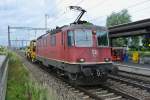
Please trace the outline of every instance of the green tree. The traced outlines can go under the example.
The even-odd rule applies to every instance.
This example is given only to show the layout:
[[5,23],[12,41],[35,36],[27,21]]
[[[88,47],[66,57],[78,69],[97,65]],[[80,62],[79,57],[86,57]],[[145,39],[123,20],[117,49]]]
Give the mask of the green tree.
[[121,11],[117,13],[113,12],[111,15],[107,17],[107,23],[106,21],[107,27],[111,27],[117,25],[131,22],[131,17],[128,12],[128,10],[125,9],[121,10]]
[[144,37],[142,41],[144,47],[148,50],[150,50],[150,36],[148,35],[144,36]]
[[[123,10],[117,13],[113,12],[111,15],[107,17],[107,23],[106,21],[107,27],[111,27],[117,25],[131,22],[131,17],[128,12],[128,10],[124,9]],[[128,40],[125,38],[116,38],[115,40],[114,38],[112,42],[113,46],[122,46],[127,45]]]
[[132,40],[130,45],[130,49],[131,48],[134,50],[138,50],[139,48],[139,36],[133,36],[132,38],[131,36],[131,40]]

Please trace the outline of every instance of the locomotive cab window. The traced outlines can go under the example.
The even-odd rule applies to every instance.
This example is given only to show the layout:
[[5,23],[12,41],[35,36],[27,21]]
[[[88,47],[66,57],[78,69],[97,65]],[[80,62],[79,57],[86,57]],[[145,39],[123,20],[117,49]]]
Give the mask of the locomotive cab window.
[[97,30],[96,34],[97,36],[98,47],[99,46],[108,46],[108,32],[104,31]]
[[74,46],[74,32],[72,31],[68,31],[67,37],[68,41],[66,42],[68,42],[68,46]]
[[92,39],[92,30],[84,29],[77,29],[74,31],[75,35],[75,45],[78,47],[92,47],[93,42]]

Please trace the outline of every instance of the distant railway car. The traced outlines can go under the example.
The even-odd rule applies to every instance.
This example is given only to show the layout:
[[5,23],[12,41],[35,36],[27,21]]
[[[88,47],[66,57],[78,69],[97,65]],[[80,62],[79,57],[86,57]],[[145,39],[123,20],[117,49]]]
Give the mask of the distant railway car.
[[36,40],[32,40],[31,42],[30,40],[30,44],[26,49],[26,50],[25,54],[27,58],[33,62],[36,60],[36,52],[35,54],[36,50],[35,52],[36,48]]

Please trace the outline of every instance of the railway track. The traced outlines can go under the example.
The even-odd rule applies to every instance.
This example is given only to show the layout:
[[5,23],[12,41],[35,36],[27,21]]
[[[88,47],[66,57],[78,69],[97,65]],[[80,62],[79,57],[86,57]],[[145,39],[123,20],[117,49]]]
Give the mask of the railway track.
[[[81,97],[81,100],[145,100],[143,99],[139,99],[138,97],[128,94],[124,91],[121,91],[115,87],[108,86],[111,84],[109,84],[104,85],[89,87],[85,87],[85,86],[83,87],[74,85],[74,84],[69,83],[69,82],[66,78],[62,77],[61,76],[51,72],[54,72],[52,71],[48,68],[43,66],[44,65],[34,64],[39,69],[42,71],[44,71],[44,73],[47,73],[52,76],[58,80],[62,81],[66,88],[68,88],[78,95],[79,96]],[[19,53],[22,56],[23,60],[26,60],[23,55]],[[33,64],[27,61],[27,63],[30,63],[30,65],[34,65]],[[28,66],[27,64],[26,66]],[[48,78],[47,80],[49,80]]]
[[127,78],[141,82],[143,82],[149,84],[150,84],[150,76],[138,74],[124,71],[120,71],[119,70],[118,75],[122,77]]
[[43,65],[36,64],[38,67],[47,72],[49,72],[49,74],[64,82],[65,86],[71,89],[76,93],[80,95],[82,99],[91,100],[139,100],[139,99],[130,95],[128,95],[125,93],[117,90],[113,88],[111,88],[107,85],[101,85],[94,87],[96,86],[90,87],[92,86],[86,87],[88,86],[77,86],[69,82],[68,79],[65,78],[60,76],[60,75],[55,74],[57,73],[52,73],[55,72],[48,69],[48,68],[43,66]]
[[126,84],[130,85],[141,88],[141,89],[148,90],[146,91],[150,92],[150,84],[145,83],[142,81],[140,81],[137,79],[130,78],[124,77],[117,75],[108,75],[109,79],[110,79],[122,82]]
[[90,87],[82,87],[80,88],[84,89],[85,94],[87,92],[88,92],[90,96],[91,94],[95,97],[91,97],[94,98],[96,100],[139,100],[139,99],[130,95],[128,95],[125,93],[117,90],[113,88],[108,87],[110,86],[104,85],[100,85],[102,86]]
[[[85,86],[77,86],[71,83],[65,78],[58,75],[54,73],[51,72],[54,72],[48,69],[46,68],[48,67],[43,67],[43,65],[40,65],[40,69],[41,68],[47,72],[48,71],[50,75],[52,75],[58,79],[59,79],[64,82],[64,85],[65,83],[66,87],[71,88],[74,92],[80,94],[78,95],[82,96],[83,99],[90,100],[141,100],[131,95],[127,95],[126,93],[110,87],[107,85],[101,85],[94,87],[96,86],[91,86],[93,87],[89,86],[90,87]],[[39,66],[38,64],[37,66]]]
[[[118,89],[122,91],[128,91],[129,93],[127,94],[134,94],[132,95],[136,97],[136,95],[139,99],[140,100],[150,100],[150,83],[147,81],[146,80],[144,81],[140,79],[133,77],[126,76],[118,74],[119,75],[108,75],[109,80],[107,81],[109,85],[110,82],[111,86],[113,84],[117,84],[116,86],[114,85],[116,87],[121,87],[119,86],[123,87]],[[143,75],[142,77],[144,77]]]

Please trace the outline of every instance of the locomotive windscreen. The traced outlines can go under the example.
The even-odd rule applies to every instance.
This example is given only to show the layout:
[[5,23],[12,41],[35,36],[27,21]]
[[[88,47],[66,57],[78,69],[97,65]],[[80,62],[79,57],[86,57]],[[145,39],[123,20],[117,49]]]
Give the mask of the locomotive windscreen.
[[97,30],[96,32],[97,38],[98,46],[108,46],[109,45],[108,40],[108,32],[104,31]]
[[68,34],[68,46],[73,46],[75,45],[77,47],[92,47],[94,42],[96,43],[98,47],[99,46],[109,46],[108,37],[108,33],[107,31],[97,30],[96,29],[96,34],[95,34],[97,38],[95,41],[93,39],[93,37],[92,30],[88,29],[74,29],[76,30],[69,31]]
[[75,45],[78,47],[92,47],[93,43],[92,38],[92,30],[84,29],[77,29],[74,31],[75,35]]

